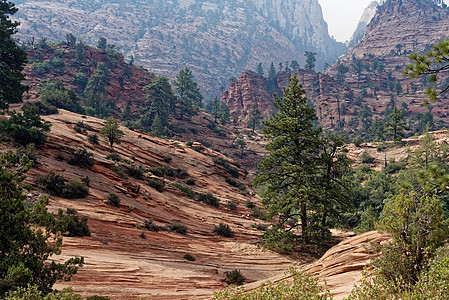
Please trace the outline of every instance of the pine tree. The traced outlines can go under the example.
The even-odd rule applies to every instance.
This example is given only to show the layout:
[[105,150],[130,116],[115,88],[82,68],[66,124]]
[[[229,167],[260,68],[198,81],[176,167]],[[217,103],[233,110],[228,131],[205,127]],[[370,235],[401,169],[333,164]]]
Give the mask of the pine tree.
[[305,51],[306,62],[305,69],[314,70],[316,61],[316,57],[317,53],[309,51]]
[[220,120],[221,124],[225,125],[230,119],[230,112],[228,107],[225,102],[221,102],[220,105]]
[[212,113],[214,117],[215,123],[217,123],[217,121],[220,116],[220,99],[219,101],[218,97],[215,97],[212,103]]
[[176,80],[172,84],[176,86],[175,90],[177,98],[177,107],[179,111],[179,117],[182,121],[184,115],[191,116],[195,114],[196,107],[201,107],[203,98],[197,83],[194,81],[192,72],[189,68],[181,69],[176,78]]
[[274,63],[271,63],[270,66],[268,73],[268,88],[271,93],[274,93],[277,89],[277,80],[276,71],[274,65]]
[[98,63],[94,74],[90,77],[86,86],[84,92],[86,99],[86,104],[91,107],[92,107],[96,115],[100,117],[108,116],[110,112],[111,108],[110,109],[111,104],[105,98],[107,91],[108,86],[109,88],[111,77],[109,68],[103,63]]
[[299,64],[296,60],[292,60],[290,65],[292,69],[296,71],[297,70],[301,67],[300,66]]
[[10,20],[10,16],[16,13],[18,9],[14,5],[13,3],[5,0],[0,0],[0,110],[8,109],[9,103],[18,103],[22,101],[22,95],[28,88],[20,83],[26,78],[22,73],[26,59],[26,52],[19,48],[11,36],[17,32],[16,28],[19,26],[19,23]]
[[263,70],[262,63],[260,63],[257,65],[257,69],[256,71],[259,75],[264,76],[264,72]]
[[252,132],[254,132],[257,126],[258,127],[260,124],[260,120],[261,122],[262,118],[260,111],[259,111],[257,103],[253,103],[250,113],[248,123],[248,127],[252,129]]
[[167,77],[156,77],[154,81],[150,84],[144,87],[143,91],[147,92],[145,99],[147,102],[145,107],[142,111],[145,115],[145,121],[141,123],[146,127],[151,127],[146,129],[153,131],[154,123],[157,117],[159,119],[157,123],[161,123],[163,125],[157,124],[158,136],[165,136],[165,129],[163,134],[160,129],[163,128],[167,125],[167,120],[171,114],[171,108],[174,108],[174,96],[171,90],[171,86]]
[[63,263],[49,262],[51,256],[60,254],[60,248],[62,244],[62,235],[65,231],[67,224],[60,210],[57,216],[49,213],[47,209],[48,197],[43,197],[35,201],[25,201],[26,196],[23,192],[22,186],[26,173],[30,168],[32,164],[25,155],[19,160],[13,152],[6,152],[0,156],[0,268],[0,295],[4,296],[6,292],[13,291],[19,288],[34,285],[45,294],[50,292],[56,281],[69,281],[83,263],[83,258],[72,258]]
[[259,172],[254,181],[256,186],[264,186],[263,202],[268,208],[269,216],[278,216],[281,226],[295,215],[297,209],[304,238],[307,239],[308,225],[308,209],[311,204],[309,200],[310,182],[314,170],[320,143],[319,135],[321,130],[314,127],[313,123],[317,119],[314,110],[310,108],[305,97],[305,91],[298,84],[298,79],[295,77],[290,79],[290,85],[284,89],[284,97],[280,98],[276,97],[274,103],[278,111],[272,118],[264,123],[264,137],[270,141],[266,148],[271,154],[259,164]]
[[404,130],[408,129],[407,128],[402,111],[398,110],[395,106],[393,112],[388,116],[389,120],[385,123],[386,136],[390,136],[391,137],[393,141],[402,141],[402,139],[405,135]]
[[119,144],[121,143],[121,139],[124,135],[124,132],[119,129],[119,125],[115,119],[115,118],[111,117],[109,118],[108,118],[104,124],[103,128],[100,131],[100,135],[108,139],[109,140],[109,144],[112,150],[114,142],[115,143]]

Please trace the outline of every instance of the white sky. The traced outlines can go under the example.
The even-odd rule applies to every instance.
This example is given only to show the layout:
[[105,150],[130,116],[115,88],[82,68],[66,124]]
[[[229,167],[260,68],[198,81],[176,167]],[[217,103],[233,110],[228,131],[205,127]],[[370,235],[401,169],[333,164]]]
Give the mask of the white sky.
[[[349,39],[352,35],[364,10],[373,0],[318,0],[318,1],[322,7],[325,21],[328,23],[329,31],[330,35],[335,37],[336,40],[343,42]],[[449,5],[449,0],[444,1]]]

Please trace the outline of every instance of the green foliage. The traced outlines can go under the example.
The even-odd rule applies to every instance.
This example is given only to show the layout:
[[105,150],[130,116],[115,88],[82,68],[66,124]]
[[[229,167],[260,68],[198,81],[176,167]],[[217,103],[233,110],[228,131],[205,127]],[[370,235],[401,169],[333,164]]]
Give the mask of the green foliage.
[[358,135],[358,136],[355,137],[353,141],[353,142],[356,147],[361,147],[359,146],[363,143],[363,139],[362,137]]
[[374,160],[370,155],[368,152],[364,152],[360,155],[360,159],[362,163],[367,164],[372,163]]
[[36,164],[38,160],[38,155],[35,144],[29,144],[27,145],[18,147],[16,153],[18,160],[20,160],[25,156],[31,161],[33,162],[33,165],[37,165]]
[[160,180],[158,180],[152,179],[148,181],[148,185],[153,188],[160,192],[163,192],[164,190],[164,182],[163,182]]
[[[227,183],[234,187],[238,188],[240,192],[247,192],[247,188],[245,184],[241,182],[235,180],[235,179],[227,177],[226,179],[225,179]],[[249,208],[251,208],[250,206]]]
[[229,201],[226,203],[226,207],[230,210],[234,211],[237,210],[237,203],[234,201]]
[[260,127],[260,123],[262,119],[261,113],[258,107],[257,103],[253,103],[249,115],[248,123],[248,127],[251,128],[253,132],[258,128]]
[[154,224],[154,220],[151,218],[149,219],[144,221],[144,226],[148,231],[157,232],[162,229],[161,226]]
[[48,201],[47,197],[40,198],[37,202],[25,202],[26,197],[20,187],[31,165],[28,159],[24,156],[19,162],[15,154],[10,152],[0,155],[0,235],[2,239],[0,246],[0,295],[31,285],[37,285],[39,290],[45,293],[50,292],[55,282],[62,280],[68,281],[77,271],[79,266],[83,265],[83,258],[72,258],[63,263],[52,262],[47,264],[48,259],[54,255],[60,254],[60,248],[62,244],[61,234],[66,230],[66,224],[62,218],[62,211],[56,216],[49,213],[47,209]]
[[90,236],[91,234],[89,228],[87,224],[88,218],[85,216],[80,219],[75,209],[67,209],[66,213],[68,220],[67,231],[69,236],[76,237]]
[[0,110],[8,109],[9,103],[20,103],[22,100],[22,95],[28,88],[20,83],[25,79],[25,75],[22,72],[27,59],[26,54],[16,43],[14,38],[12,36],[16,33],[19,22],[10,20],[10,17],[18,11],[13,2],[5,1],[0,1],[0,53],[3,53],[0,57]]
[[144,178],[144,170],[142,166],[140,166],[132,165],[128,167],[128,174],[132,177],[140,180]]
[[31,110],[35,112],[36,114],[41,115],[47,115],[56,114],[58,113],[58,109],[54,106],[50,104],[44,103],[40,101],[36,101],[38,102],[27,102],[22,106],[22,110]]
[[[428,76],[428,80],[431,84],[435,84],[438,80],[438,76],[449,68],[449,40],[443,40],[433,46],[431,50],[425,54],[421,55],[414,53],[410,55],[411,64],[407,66],[403,72],[404,75],[408,75],[412,78],[416,78],[424,76]],[[449,85],[445,84],[440,92],[434,87],[428,87],[426,94],[429,98],[431,102],[435,102],[439,96],[445,93],[449,90]],[[427,105],[429,101],[425,100],[423,104]]]
[[187,232],[187,227],[181,223],[179,222],[172,222],[166,226],[168,230],[172,231],[173,232],[185,235]]
[[228,224],[223,223],[219,223],[219,225],[218,226],[214,226],[213,233],[225,237],[233,237],[234,235],[234,233]]
[[407,128],[402,111],[398,110],[395,106],[393,112],[388,116],[388,120],[385,124],[386,136],[390,136],[391,137],[393,141],[402,141],[402,139],[405,135],[404,132]]
[[246,279],[246,277],[241,274],[240,270],[232,270],[234,271],[226,272],[225,273],[225,282],[229,285],[242,285]]
[[274,228],[268,229],[263,236],[265,242],[264,246],[267,248],[282,254],[285,254],[291,252],[297,243],[297,236],[293,232],[281,230],[275,227]]
[[86,197],[89,193],[89,188],[82,182],[74,180],[70,180],[64,187],[62,191],[62,196],[68,199],[77,199]]
[[45,104],[78,113],[84,113],[84,109],[81,107],[80,102],[78,98],[74,92],[70,90],[65,88],[60,81],[42,80],[39,84],[38,91],[42,92],[41,93],[41,101]]
[[213,162],[218,165],[222,166],[229,174],[236,178],[239,178],[239,171],[237,168],[233,167],[223,158],[219,156],[213,158]]
[[112,160],[116,162],[120,162],[122,159],[120,155],[116,152],[112,152],[106,156],[106,158]]
[[291,267],[286,274],[289,278],[275,282],[269,282],[262,283],[259,287],[252,291],[248,292],[241,288],[233,288],[214,293],[213,300],[256,300],[260,299],[281,300],[289,299],[304,300],[320,300],[333,299],[332,294],[319,285],[318,278],[313,277],[295,268]]
[[83,299],[81,295],[75,293],[72,288],[65,288],[61,291],[54,291],[48,294],[41,291],[37,285],[32,286],[28,285],[27,287],[20,287],[16,290],[9,293],[2,299],[9,300],[81,300]]
[[96,134],[92,134],[94,135],[89,135],[87,136],[88,140],[89,141],[94,144],[99,144],[99,142],[98,135]]
[[195,180],[192,178],[190,178],[186,180],[186,184],[189,185],[195,185]]
[[202,202],[209,205],[213,206],[217,208],[219,207],[219,199],[209,192],[205,193],[202,193],[198,195],[198,201]]
[[268,209],[268,217],[277,217],[279,225],[276,229],[283,230],[283,224],[290,220],[296,220],[289,229],[301,226],[301,236],[305,242],[310,238],[323,242],[324,237],[328,235],[331,218],[338,219],[342,212],[350,208],[349,197],[350,184],[344,176],[350,162],[340,150],[343,145],[343,139],[337,136],[319,137],[321,130],[313,126],[316,119],[315,112],[309,105],[305,96],[305,92],[298,83],[298,78],[292,78],[288,87],[284,89],[284,98],[275,97],[275,105],[278,111],[271,119],[265,122],[264,133],[266,139],[270,141],[266,148],[271,154],[259,164],[259,172],[254,181],[255,185],[262,187],[261,192],[263,203]]
[[91,75],[84,90],[84,94],[86,98],[85,101],[86,106],[91,107],[95,116],[102,117],[107,117],[113,109],[113,103],[110,101],[105,99],[106,92],[111,80],[110,71],[104,63],[98,63],[95,71],[93,75]]
[[183,256],[185,260],[190,261],[195,261],[196,259],[194,256],[188,253]]
[[185,115],[190,116],[195,115],[195,107],[201,107],[203,98],[197,83],[194,81],[192,71],[188,68],[183,69],[177,74],[176,79],[173,83],[175,87],[176,99],[176,108],[179,112],[179,118],[182,120]]
[[88,150],[82,149],[77,149],[68,160],[68,163],[72,165],[76,165],[81,167],[90,168],[94,165],[94,162],[93,153],[86,151]]
[[194,199],[195,199],[195,193],[188,187],[177,183],[173,183],[173,185],[181,191],[188,197]]
[[110,147],[113,148],[113,143],[119,144],[121,143],[121,139],[124,135],[124,132],[118,128],[120,127],[116,120],[112,117],[111,117],[107,119],[107,120],[104,124],[104,125],[100,131],[100,135],[108,139]]
[[305,69],[314,70],[315,66],[316,58],[317,53],[309,51],[305,51],[304,57],[305,55],[306,59]]
[[172,161],[172,157],[170,156],[165,156],[163,157],[164,161],[164,162],[169,163]]
[[88,195],[89,190],[85,183],[74,180],[70,180],[66,185],[64,176],[51,171],[50,173],[36,177],[35,181],[38,185],[39,188],[44,190],[50,194],[53,195],[70,199],[74,199],[83,198]]
[[11,138],[17,143],[21,145],[26,145],[31,143],[38,144],[45,142],[46,138],[46,133],[50,131],[51,123],[47,121],[43,121],[33,110],[27,109],[22,113],[18,113],[14,111],[9,112],[10,118],[6,120],[2,120],[0,123],[0,131],[2,134]]
[[123,166],[122,168],[119,166],[115,165],[114,164],[111,168],[112,171],[116,173],[119,177],[126,179],[128,179],[129,178],[127,174],[123,171]]
[[437,248],[443,245],[446,240],[449,233],[448,223],[444,218],[440,202],[436,195],[418,196],[416,192],[412,191],[408,193],[401,192],[388,203],[384,206],[383,213],[384,217],[380,222],[379,229],[388,232],[392,235],[392,242],[382,248],[383,255],[375,263],[381,273],[387,280],[392,282],[402,290],[406,290],[418,282],[419,274],[433,256]]
[[117,194],[113,193],[109,193],[106,197],[107,201],[106,203],[113,206],[118,207],[120,207],[120,198]]

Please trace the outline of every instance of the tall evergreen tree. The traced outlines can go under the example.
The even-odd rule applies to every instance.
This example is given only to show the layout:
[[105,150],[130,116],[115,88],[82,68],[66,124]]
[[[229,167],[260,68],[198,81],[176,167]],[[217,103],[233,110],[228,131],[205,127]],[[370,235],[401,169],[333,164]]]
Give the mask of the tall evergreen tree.
[[262,63],[259,63],[257,66],[257,67],[256,71],[259,75],[264,76],[264,71],[262,65]]
[[262,121],[262,117],[260,111],[259,111],[257,103],[253,103],[252,107],[251,108],[250,114],[248,122],[248,127],[252,129],[253,133],[255,131],[256,127],[258,127],[260,124],[261,119]]
[[94,74],[90,77],[86,86],[84,92],[86,99],[86,104],[91,107],[92,107],[96,116],[103,117],[108,116],[110,112],[112,103],[108,102],[105,98],[106,93],[109,86],[111,77],[109,68],[103,63],[98,63]]
[[100,131],[100,135],[108,139],[111,148],[112,150],[113,146],[114,143],[119,144],[121,143],[121,139],[124,135],[123,131],[119,129],[120,126],[115,119],[115,118],[111,117],[109,118],[108,118],[104,124],[104,125]]
[[182,120],[185,115],[190,116],[194,115],[196,107],[201,107],[203,98],[197,83],[194,80],[192,72],[189,68],[181,69],[176,78],[175,82],[174,80],[172,84],[176,87],[175,90],[177,98],[177,107],[179,111],[179,118]]
[[[156,126],[159,133],[156,135],[161,136],[165,135],[161,133],[161,128],[167,125],[167,120],[171,114],[171,108],[174,108],[174,98],[168,77],[157,77],[152,83],[144,87],[143,91],[147,92],[145,98],[147,102],[144,109],[142,111],[145,115],[145,122],[150,128],[145,129],[150,129]],[[154,123],[158,117],[157,126]]]
[[271,93],[274,93],[277,89],[277,79],[276,72],[273,61],[270,65],[270,67],[268,73],[268,88]]
[[395,107],[394,106],[393,112],[388,116],[388,120],[385,124],[386,135],[391,137],[393,141],[402,141],[402,139],[405,135],[404,130],[408,129],[407,128],[402,111],[401,111]]
[[72,276],[77,273],[78,267],[83,265],[83,258],[72,258],[62,263],[48,261],[52,256],[60,254],[60,248],[62,244],[62,234],[66,231],[67,223],[63,220],[62,209],[57,216],[49,213],[47,209],[48,201],[47,196],[34,201],[26,201],[26,196],[23,192],[22,185],[28,171],[32,164],[25,155],[19,160],[13,152],[5,152],[0,157],[0,283],[0,295],[4,296],[8,292],[13,291],[21,287],[25,288],[29,285],[35,285],[45,294],[51,292],[52,288],[56,281],[69,281]]
[[314,70],[316,61],[316,57],[317,53],[309,51],[305,51],[306,62],[305,69]]
[[300,66],[299,64],[296,60],[292,60],[290,65],[292,69],[296,71],[297,70],[301,67]]
[[217,123],[217,121],[220,116],[220,100],[216,96],[212,102],[212,113],[214,117],[215,123]]
[[20,23],[10,20],[10,16],[16,13],[18,9],[14,5],[12,2],[4,0],[0,0],[0,110],[8,109],[9,103],[18,103],[22,101],[22,95],[28,88],[20,83],[26,78],[22,73],[26,59],[26,53],[21,49],[18,46],[12,38],[12,37],[17,31],[16,29]]
[[220,105],[220,122],[224,125],[228,122],[230,121],[230,112],[228,107],[225,102],[221,102]]

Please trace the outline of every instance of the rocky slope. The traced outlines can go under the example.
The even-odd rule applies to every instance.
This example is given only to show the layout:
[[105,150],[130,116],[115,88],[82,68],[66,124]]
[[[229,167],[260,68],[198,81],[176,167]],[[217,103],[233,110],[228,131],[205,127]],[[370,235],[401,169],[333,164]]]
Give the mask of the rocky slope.
[[[76,238],[64,237],[63,256],[54,258],[61,260],[69,256],[85,256],[86,263],[70,283],[62,283],[58,287],[69,285],[84,295],[101,294],[116,299],[139,299],[144,296],[150,296],[154,299],[197,299],[223,287],[224,272],[239,268],[251,283],[281,273],[294,261],[263,249],[258,245],[258,236],[262,233],[252,228],[251,224],[263,222],[250,216],[251,211],[245,205],[248,200],[258,205],[260,197],[254,196],[242,170],[238,180],[250,191],[243,193],[225,181],[230,175],[220,166],[213,162],[213,157],[220,157],[236,168],[236,163],[217,152],[196,144],[189,147],[186,143],[155,138],[149,135],[121,128],[125,133],[122,143],[113,147],[122,159],[119,163],[106,158],[110,151],[105,140],[100,140],[100,144],[94,144],[88,141],[87,134],[98,134],[104,121],[91,117],[84,117],[60,109],[59,114],[43,117],[53,124],[47,142],[39,148],[38,164],[28,173],[27,181],[36,187],[34,180],[37,176],[54,171],[63,175],[68,180],[90,177],[89,194],[86,198],[73,200],[50,196],[50,205],[53,211],[59,208],[75,208],[80,215],[89,217],[88,223],[92,233],[90,237]],[[195,183],[188,188],[199,194],[209,192],[220,199],[218,208],[193,200],[175,186],[176,182],[184,186],[190,177]],[[85,149],[94,154],[95,164],[89,169],[71,165],[66,162],[77,149]],[[161,230],[157,232],[144,230],[144,221],[152,218],[158,227],[179,221],[187,227],[186,235]],[[165,165],[175,170],[184,170],[188,175],[157,177],[147,170]],[[229,224],[236,235],[232,238],[224,238],[212,233],[213,228],[221,222]],[[127,175],[132,165],[141,166],[145,171],[142,179],[126,178],[115,171],[117,167]],[[105,203],[108,193],[115,193],[122,199],[118,208]],[[73,129],[79,121],[89,126],[87,132],[79,133]],[[160,181],[164,186],[162,193],[151,186],[151,181]],[[185,254],[192,254],[196,259],[193,263],[183,259]],[[231,200],[237,205],[236,211],[229,209],[226,205]],[[2,143],[1,152],[11,148],[6,143]],[[171,157],[167,163],[165,157]]]
[[[351,100],[344,97],[353,92],[351,90],[342,86],[329,76],[324,74],[318,73],[312,70],[299,70],[290,72],[280,72],[277,76],[277,90],[281,91],[283,87],[288,86],[290,77],[296,76],[306,92],[307,97],[311,102],[317,111],[317,115],[321,124],[326,127],[332,127],[338,122],[337,105],[336,99],[337,95],[341,99],[340,104],[345,103],[346,109],[354,106]],[[223,93],[222,99],[228,106],[232,114],[238,116],[238,121],[241,126],[247,126],[253,104],[256,104],[264,119],[269,118],[275,111],[272,94],[268,87],[267,80],[262,76],[251,71],[247,71],[242,73],[238,79],[231,85],[230,89]],[[283,93],[276,93],[280,96]],[[344,119],[346,117],[340,116]]]
[[181,68],[190,67],[208,96],[220,95],[220,86],[228,86],[228,78],[248,69],[255,68],[260,61],[267,69],[271,62],[277,63],[296,60],[303,64],[305,50],[318,52],[318,66],[323,67],[325,62],[332,63],[344,50],[344,45],[333,40],[329,35],[317,0],[309,0],[243,1],[230,0],[224,1],[131,1],[127,0],[115,1],[27,0],[16,1],[20,10],[15,16],[21,23],[18,36],[22,42],[37,40],[42,37],[58,42],[64,39],[67,33],[72,33],[88,44],[94,45],[101,36],[106,37],[108,41],[121,47],[126,57],[134,56],[136,63],[144,66],[156,74],[169,76],[172,80]]
[[375,1],[372,1],[364,11],[361,17],[353,34],[347,43],[348,48],[351,48],[358,44],[365,34],[367,26],[370,23],[376,12],[379,2]]

